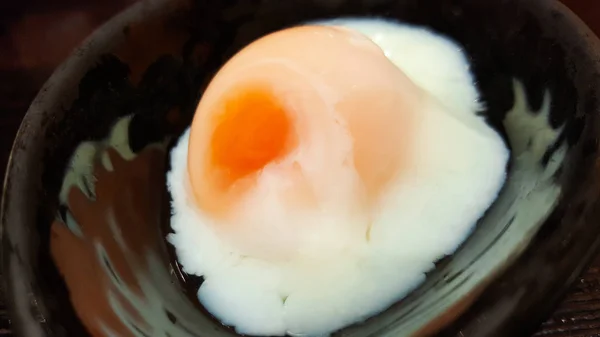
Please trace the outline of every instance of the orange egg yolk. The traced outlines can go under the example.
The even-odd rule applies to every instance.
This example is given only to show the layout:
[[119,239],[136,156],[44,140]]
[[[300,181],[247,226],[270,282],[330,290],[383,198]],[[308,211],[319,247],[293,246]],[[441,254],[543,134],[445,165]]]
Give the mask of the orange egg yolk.
[[221,188],[225,188],[236,181],[260,170],[269,163],[285,154],[289,142],[292,125],[289,117],[284,108],[268,90],[254,88],[246,89],[234,94],[232,98],[226,99],[223,105],[223,111],[217,114],[216,126],[210,142],[212,165],[220,171],[223,179]]

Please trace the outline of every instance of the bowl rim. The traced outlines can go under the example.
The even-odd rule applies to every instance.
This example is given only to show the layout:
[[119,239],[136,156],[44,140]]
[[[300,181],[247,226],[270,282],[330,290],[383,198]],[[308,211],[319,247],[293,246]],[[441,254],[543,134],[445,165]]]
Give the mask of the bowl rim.
[[[495,311],[494,304],[484,302],[496,291],[506,291],[506,283],[512,279],[511,275],[527,269],[528,262],[534,261],[536,254],[527,254],[546,246],[550,245],[545,242],[536,242],[535,239],[547,223],[547,218],[529,241],[524,249],[517,254],[515,258],[510,261],[497,271],[492,277],[481,284],[481,292],[470,300],[462,312],[458,313],[454,320],[438,331],[443,331],[442,336],[478,336],[470,333],[474,330],[477,331],[478,326],[489,324],[495,324],[498,328],[503,327],[504,331],[499,333],[495,331],[493,336],[528,336],[534,333],[541,323],[550,316],[564,296],[577,279],[593,261],[594,257],[600,254],[600,235],[594,235],[592,240],[585,250],[585,254],[581,254],[575,265],[571,264],[570,274],[562,273],[560,278],[555,277],[550,280],[546,279],[538,279],[538,283],[542,282],[553,287],[557,291],[547,293],[544,300],[544,306],[538,304],[536,313],[529,313],[535,318],[531,318],[526,322],[521,321],[516,322],[521,331],[516,332],[510,327],[512,316],[507,316],[500,319],[489,319]],[[570,25],[570,29],[561,33],[577,36],[584,47],[586,55],[596,56],[593,62],[600,71],[600,39],[585,22],[566,5],[559,0],[550,1],[536,1],[547,5],[549,13],[555,12],[564,16],[565,25]],[[594,90],[600,93],[600,86]],[[465,322],[458,321],[466,318]],[[525,294],[525,298],[531,294]],[[561,34],[555,35],[560,38]]]

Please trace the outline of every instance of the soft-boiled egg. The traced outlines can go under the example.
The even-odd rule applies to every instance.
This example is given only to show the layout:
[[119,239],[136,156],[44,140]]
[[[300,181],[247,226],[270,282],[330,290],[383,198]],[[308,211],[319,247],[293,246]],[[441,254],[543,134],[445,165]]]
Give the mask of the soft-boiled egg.
[[290,28],[267,35],[244,48],[222,67],[203,94],[190,129],[184,133],[172,153],[168,185],[173,198],[170,242],[175,246],[184,271],[206,278],[197,295],[204,306],[225,324],[233,326],[238,332],[253,335],[299,334],[313,336],[329,333],[382,311],[418,285],[436,260],[455,251],[502,187],[508,152],[500,137],[476,114],[480,104],[466,60],[455,43],[422,29],[376,20],[338,20]]
[[[307,245],[338,246],[359,235],[361,240],[367,231],[369,213],[389,183],[400,176],[404,165],[409,165],[410,142],[422,93],[397,66],[388,60],[381,49],[364,35],[345,28],[320,26],[302,26],[274,33],[261,39],[244,49],[225,65],[209,85],[198,107],[191,129],[187,164],[191,187],[198,209],[223,222],[217,229],[239,239],[237,243],[248,248],[248,254],[265,258],[293,255]],[[340,240],[339,233],[345,233],[346,240]]]

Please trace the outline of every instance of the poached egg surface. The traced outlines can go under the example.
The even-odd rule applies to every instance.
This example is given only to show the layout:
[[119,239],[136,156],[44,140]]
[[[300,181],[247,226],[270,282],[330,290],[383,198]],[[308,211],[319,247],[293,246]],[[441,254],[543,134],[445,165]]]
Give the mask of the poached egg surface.
[[508,152],[500,137],[476,114],[481,105],[465,58],[456,44],[425,30],[377,20],[336,20],[274,33],[254,42],[229,61],[215,77],[202,97],[192,125],[173,150],[168,183],[173,199],[172,233],[169,237],[186,272],[206,278],[197,295],[204,306],[224,323],[235,327],[238,332],[253,335],[324,335],[378,313],[416,288],[435,261],[456,249],[495,198],[504,181]]

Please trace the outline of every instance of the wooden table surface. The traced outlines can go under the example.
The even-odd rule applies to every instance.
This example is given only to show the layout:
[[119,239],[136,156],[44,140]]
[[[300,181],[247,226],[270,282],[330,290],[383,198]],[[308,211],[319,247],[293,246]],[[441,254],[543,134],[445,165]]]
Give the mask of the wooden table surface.
[[[38,90],[57,65],[68,55],[70,51],[98,25],[135,0],[0,0],[0,174],[3,178],[10,149],[21,119]],[[540,328],[534,337],[585,337],[600,336],[600,255],[569,292],[563,302],[554,313]],[[577,13],[600,35],[600,0],[562,0]],[[0,336],[10,336],[10,323],[0,297]],[[44,36],[61,36],[59,40],[46,40]]]

